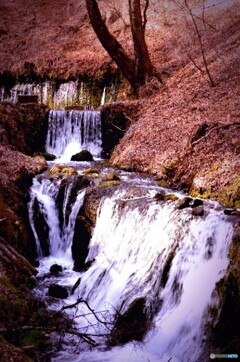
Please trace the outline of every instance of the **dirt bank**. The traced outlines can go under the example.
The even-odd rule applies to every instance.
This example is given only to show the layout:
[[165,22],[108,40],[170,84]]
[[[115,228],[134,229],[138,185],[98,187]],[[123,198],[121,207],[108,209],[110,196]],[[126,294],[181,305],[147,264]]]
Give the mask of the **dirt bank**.
[[[240,58],[239,54],[240,32],[240,20],[234,22],[230,22],[209,40],[209,46],[205,53],[215,86],[211,86],[206,73],[202,72],[190,61],[171,76],[154,94],[139,101],[138,112],[138,120],[132,124],[113,153],[111,161],[114,166],[153,173],[158,176],[163,185],[185,189],[196,196],[218,199],[229,206],[240,207],[240,161],[239,157],[240,149],[240,115],[239,110],[240,88],[239,80],[240,72]],[[201,54],[195,61],[201,64]],[[219,52],[216,53],[214,48],[217,44]]]

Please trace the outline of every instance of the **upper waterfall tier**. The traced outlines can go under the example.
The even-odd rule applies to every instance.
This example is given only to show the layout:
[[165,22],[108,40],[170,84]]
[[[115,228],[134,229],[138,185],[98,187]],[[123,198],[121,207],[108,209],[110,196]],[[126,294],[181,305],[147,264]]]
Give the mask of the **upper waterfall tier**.
[[101,118],[100,111],[76,111],[78,110],[66,111],[54,110],[49,112],[49,121],[46,145],[46,151],[60,157],[62,161],[70,161],[71,156],[84,149],[90,151],[94,156],[99,157],[101,154],[102,149]]

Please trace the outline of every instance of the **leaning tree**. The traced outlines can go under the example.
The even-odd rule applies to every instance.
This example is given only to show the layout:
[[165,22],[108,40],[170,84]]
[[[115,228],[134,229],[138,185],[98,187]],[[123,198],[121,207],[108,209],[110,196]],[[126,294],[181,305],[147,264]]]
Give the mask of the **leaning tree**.
[[147,20],[147,12],[149,4],[149,0],[144,0],[144,6],[141,6],[140,0],[128,0],[129,6],[130,25],[134,49],[134,57],[132,58],[126,53],[122,46],[115,37],[111,34],[102,17],[96,0],[86,0],[86,3],[90,21],[93,28],[102,45],[119,68],[123,75],[129,82],[134,93],[137,93],[139,87],[145,84],[149,78],[151,78],[154,74],[154,68],[151,61],[145,39],[145,32]]

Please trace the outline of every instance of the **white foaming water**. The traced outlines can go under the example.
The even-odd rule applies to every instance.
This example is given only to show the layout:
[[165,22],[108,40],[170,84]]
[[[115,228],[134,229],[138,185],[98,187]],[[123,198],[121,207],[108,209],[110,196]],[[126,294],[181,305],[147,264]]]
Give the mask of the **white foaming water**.
[[49,116],[49,122],[46,146],[46,151],[60,157],[60,161],[65,162],[70,161],[71,156],[85,149],[91,152],[94,156],[98,157],[101,155],[102,147],[101,124],[101,117],[99,111],[78,111],[74,110],[70,111],[61,111],[50,111]]
[[79,192],[75,200],[71,206],[71,211],[67,221],[66,218],[66,211],[67,203],[69,203],[69,195],[71,191],[71,184],[67,185],[65,192],[63,203],[63,220],[64,220],[62,228],[60,227],[59,218],[59,211],[57,205],[57,198],[61,180],[56,180],[53,182],[46,178],[39,181],[38,177],[34,177],[33,184],[30,190],[29,215],[30,223],[35,237],[38,256],[43,258],[43,253],[40,240],[35,225],[36,211],[34,208],[36,201],[39,206],[39,211],[42,215],[49,230],[48,240],[47,242],[49,246],[49,254],[55,258],[65,259],[71,262],[70,264],[72,267],[71,245],[73,237],[75,222],[77,214],[83,203],[85,192],[85,190]]
[[[136,298],[145,298],[149,314],[156,304],[161,300],[161,306],[154,320],[155,328],[146,339],[144,346],[137,350],[131,344],[124,347],[115,348],[112,356],[111,351],[102,354],[93,354],[88,361],[116,361],[121,359],[131,361],[141,361],[140,357],[148,358],[152,361],[159,361],[163,358],[179,361],[196,361],[201,355],[201,347],[204,336],[204,316],[210,303],[217,303],[211,300],[211,296],[217,282],[224,276],[228,263],[227,253],[232,233],[232,225],[226,221],[222,212],[210,208],[206,217],[193,217],[189,210],[176,210],[172,201],[161,206],[147,198],[144,203],[138,203],[134,200],[120,200],[124,196],[117,193],[110,199],[105,199],[99,212],[96,225],[90,246],[89,260],[95,258],[95,262],[89,270],[83,274],[78,292],[82,298],[88,300],[92,307],[96,310],[113,307],[118,309],[123,303],[125,311]],[[163,271],[169,257],[170,253],[175,253],[169,266],[168,280],[162,281]],[[117,352],[117,358],[113,357]],[[106,219],[108,224],[106,228]]]
[[99,105],[103,106],[105,104],[106,96],[106,87],[104,87],[101,99],[101,104]]
[[[136,298],[145,298],[147,314],[155,327],[148,333],[140,347],[132,343],[105,351],[97,350],[81,351],[81,357],[69,347],[57,355],[54,361],[80,361],[91,362],[95,361],[116,362],[120,360],[135,362],[150,360],[152,362],[171,360],[173,362],[201,360],[201,355],[204,343],[204,326],[208,318],[208,309],[210,305],[217,305],[218,301],[214,300],[212,296],[216,283],[223,277],[228,265],[227,255],[232,233],[232,225],[228,222],[223,212],[207,206],[204,217],[193,217],[191,209],[177,210],[173,202],[158,203],[154,200],[152,189],[149,193],[145,188],[145,197],[127,197],[127,190],[116,190],[113,196],[102,201],[98,212],[96,224],[89,248],[88,261],[95,260],[90,268],[81,274],[81,283],[74,295],[69,296],[64,303],[72,305],[80,296],[96,311],[108,310],[110,314],[121,307],[123,313]],[[74,203],[66,231],[71,241],[76,215],[79,207]],[[81,330],[86,321],[80,316],[87,311],[79,306],[77,318],[74,310],[68,310]],[[80,274],[68,271],[65,285],[73,286]],[[88,332],[97,334],[106,331],[105,327],[91,330],[94,319],[93,315],[89,320]],[[50,261],[43,258],[40,269],[44,270],[50,266]],[[39,197],[39,201],[48,202],[46,198]],[[68,240],[67,249],[71,245]]]

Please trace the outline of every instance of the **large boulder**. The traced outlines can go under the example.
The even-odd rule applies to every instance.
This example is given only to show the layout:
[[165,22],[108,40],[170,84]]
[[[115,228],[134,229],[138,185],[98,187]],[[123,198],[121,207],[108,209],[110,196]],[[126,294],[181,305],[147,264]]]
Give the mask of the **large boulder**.
[[93,161],[93,157],[91,153],[87,150],[82,150],[82,151],[76,154],[71,157],[71,161],[80,161],[78,162],[85,161]]
[[136,298],[129,307],[123,314],[117,313],[115,318],[114,327],[112,331],[109,343],[111,345],[115,345],[128,343],[129,341],[134,340],[141,341],[145,335],[149,327],[149,322],[147,316],[146,310],[145,299],[143,298]]
[[68,293],[66,288],[60,285],[56,284],[51,284],[49,287],[48,291],[48,295],[55,298],[64,299],[68,297]]

